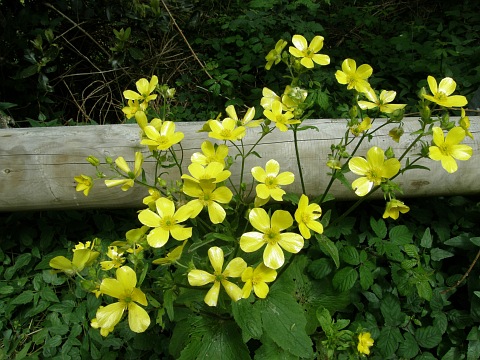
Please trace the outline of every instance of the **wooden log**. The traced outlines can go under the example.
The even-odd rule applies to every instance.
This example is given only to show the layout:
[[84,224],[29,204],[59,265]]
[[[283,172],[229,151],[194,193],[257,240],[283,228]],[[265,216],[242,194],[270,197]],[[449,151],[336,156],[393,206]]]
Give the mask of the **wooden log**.
[[[122,156],[128,161],[132,161],[135,151],[142,151],[147,156],[149,152],[139,142],[139,128],[135,125],[104,125],[100,126],[7,129],[0,130],[0,211],[91,208],[134,207],[143,207],[142,199],[147,193],[147,189],[137,185],[125,192],[118,187],[107,189],[102,180],[98,180],[87,198],[75,190],[74,176],[81,174],[94,175],[96,170],[84,159],[92,154],[103,162],[106,156],[113,157]],[[480,168],[479,157],[480,117],[470,117],[472,134],[476,137],[474,141],[466,137],[465,143],[473,147],[474,154],[468,162],[459,161],[459,170],[453,174],[448,174],[437,161],[425,160],[420,163],[427,166],[431,171],[417,170],[409,171],[396,179],[404,189],[404,197],[431,196],[480,193]],[[318,120],[308,120],[303,124],[316,126],[318,130],[301,131],[298,136],[307,195],[314,196],[322,194],[329,180],[329,168],[325,165],[331,144],[338,144],[345,131],[345,120],[322,119]],[[289,192],[302,193],[295,158],[292,132],[281,132],[276,130],[262,141],[256,149],[262,158],[250,157],[246,164],[246,183],[252,183],[250,168],[258,165],[264,167],[268,159],[275,159],[280,163],[281,171],[292,171],[296,177],[295,183],[283,188]],[[398,145],[387,135],[392,126],[386,126],[377,133],[370,143],[366,142],[359,148],[357,155],[364,156],[368,148],[375,145],[385,149],[391,146],[398,157],[415,138],[408,133],[417,129],[417,118],[405,119],[405,134]],[[184,154],[183,168],[186,173],[192,153],[200,151],[200,145],[207,137],[206,133],[199,133],[202,123],[176,123],[176,130],[184,132],[185,137],[182,143]],[[330,191],[336,198],[349,200],[357,198],[352,190],[337,182]],[[248,129],[243,142],[248,149],[257,139],[257,129]],[[239,166],[233,165],[231,169],[234,183],[239,182]],[[146,159],[144,166],[147,174],[152,171],[154,163],[152,159]],[[178,172],[173,170],[165,179],[178,180]],[[350,173],[346,177],[351,181],[358,176]],[[416,146],[411,153],[418,153],[420,147]],[[230,154],[234,154],[234,148],[230,147]]]

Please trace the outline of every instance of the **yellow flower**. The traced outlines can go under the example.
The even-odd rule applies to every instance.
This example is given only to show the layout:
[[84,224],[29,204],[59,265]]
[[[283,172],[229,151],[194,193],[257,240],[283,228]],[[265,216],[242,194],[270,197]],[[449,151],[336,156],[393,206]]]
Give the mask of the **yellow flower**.
[[162,196],[159,190],[152,188],[148,188],[149,196],[147,196],[144,198],[143,198],[142,202],[150,208],[151,207],[155,205],[155,201],[159,199]]
[[282,210],[275,211],[271,218],[263,208],[253,208],[249,214],[249,220],[251,224],[258,232],[249,232],[242,235],[240,239],[240,248],[247,253],[255,251],[266,245],[263,255],[263,259],[266,266],[272,269],[277,269],[283,265],[285,260],[283,250],[292,253],[297,253],[303,248],[304,240],[301,235],[292,232],[280,233],[284,230],[293,225],[293,219],[289,212]]
[[315,36],[309,46],[306,39],[301,35],[294,35],[292,38],[292,42],[294,46],[289,46],[289,53],[296,57],[301,58],[300,62],[304,67],[309,68],[314,68],[314,62],[320,65],[327,65],[330,63],[330,59],[328,55],[320,54],[316,54],[321,50],[323,46],[323,42],[324,38],[321,36]]
[[229,150],[227,145],[223,144],[216,146],[207,140],[202,143],[201,148],[202,152],[197,152],[193,154],[192,153],[191,162],[196,163],[205,166],[212,162],[217,162],[225,166],[225,159],[228,155]]
[[287,85],[281,99],[283,105],[284,105],[289,108],[296,108],[297,106],[305,101],[308,95],[308,91],[299,87],[293,87],[289,85]]
[[381,148],[374,146],[368,150],[366,159],[359,157],[353,157],[348,164],[351,171],[355,174],[363,176],[357,179],[352,183],[352,187],[358,196],[364,196],[370,192],[373,187],[379,185],[387,179],[389,179],[397,174],[401,166],[400,162],[396,159],[392,158],[385,160],[384,152]]
[[207,208],[210,220],[214,224],[222,223],[225,219],[226,213],[224,209],[220,204],[228,204],[231,200],[233,196],[232,192],[228,187],[224,186],[217,188],[214,183],[198,183],[188,180],[186,180],[183,187],[183,192],[189,196],[197,199],[189,201],[188,204],[192,209],[191,218],[195,217],[200,213],[203,208]]
[[273,64],[278,64],[281,60],[281,55],[283,50],[287,44],[287,41],[281,39],[277,41],[277,42],[274,49],[273,49],[266,55],[265,59],[267,62],[266,67],[265,65],[266,70],[270,70]]
[[72,261],[63,256],[57,256],[50,260],[49,265],[53,268],[59,270],[63,272],[69,276],[73,276],[79,273],[86,267],[92,264],[95,259],[99,256],[99,252],[90,250],[89,248],[85,248],[81,249],[78,249],[74,251],[73,257]]
[[465,131],[466,135],[472,139],[473,140],[474,138],[472,134],[469,130],[470,126],[470,121],[468,116],[466,116],[465,110],[463,107],[461,110],[461,116],[459,122],[460,127],[462,127]]
[[138,100],[128,100],[127,102],[128,106],[122,108],[122,112],[126,115],[127,119],[129,119],[133,117],[139,112],[143,113],[146,107],[141,105]]
[[366,79],[372,75],[373,70],[371,66],[367,64],[363,64],[357,68],[355,60],[351,59],[345,59],[342,64],[342,70],[337,70],[335,74],[337,81],[341,84],[346,84],[348,90],[354,89],[360,92],[366,92],[369,90],[370,86]]
[[150,318],[148,314],[140,305],[147,306],[148,304],[145,294],[140,289],[135,287],[137,282],[136,272],[128,266],[124,266],[116,269],[116,279],[110,278],[103,279],[100,288],[101,293],[110,296],[119,300],[119,301],[97,309],[94,325],[103,330],[102,335],[107,334],[112,331],[115,326],[119,323],[125,311],[128,311],[128,321],[130,329],[134,332],[139,333],[144,332],[150,324]]
[[188,243],[186,239],[182,244],[182,245],[175,247],[172,251],[168,252],[166,256],[163,258],[156,259],[152,261],[153,264],[162,265],[170,265],[176,262],[181,256],[186,243]]
[[75,175],[74,179],[77,183],[76,187],[76,191],[83,191],[84,195],[87,197],[93,185],[93,181],[91,177],[86,175],[80,174],[82,175],[76,176]]
[[374,340],[371,338],[371,334],[368,332],[363,332],[358,335],[358,339],[359,343],[358,342],[357,348],[358,352],[362,354],[369,355],[370,353],[370,347],[374,345]]
[[256,127],[260,126],[263,120],[258,120],[252,121],[255,115],[255,107],[252,107],[248,109],[242,120],[239,119],[236,113],[236,111],[233,105],[229,105],[226,109],[227,114],[231,119],[235,120],[238,126],[255,127]]
[[242,280],[245,284],[242,289],[242,297],[247,298],[250,296],[252,289],[257,297],[264,298],[268,295],[269,289],[268,285],[266,283],[274,281],[276,278],[277,274],[276,270],[266,267],[262,262],[254,270],[252,267],[248,267],[243,271],[242,276]]
[[135,255],[141,252],[143,248],[140,244],[140,242],[145,240],[145,235],[149,228],[148,226],[143,226],[140,228],[132,229],[126,232],[126,241],[115,241],[111,243],[111,246],[117,246],[121,248],[121,251],[131,253]]
[[164,121],[161,126],[160,131],[151,125],[145,126],[144,131],[147,138],[141,140],[141,144],[155,147],[157,151],[158,150],[167,150],[172,146],[180,142],[184,138],[184,134],[181,132],[175,132],[175,123],[168,121]]
[[277,201],[281,201],[285,192],[279,186],[288,185],[294,182],[294,174],[291,172],[285,172],[279,173],[280,169],[279,163],[275,160],[271,159],[266,163],[265,170],[259,166],[252,168],[251,172],[254,179],[260,183],[256,187],[256,195],[261,199],[267,200],[271,197]]
[[147,105],[149,101],[153,100],[157,98],[157,94],[151,94],[155,89],[158,83],[158,78],[154,75],[149,82],[146,78],[139,79],[136,83],[137,92],[130,90],[126,90],[123,94],[126,99],[131,100],[135,100],[142,101],[142,104]]
[[354,136],[358,136],[367,130],[371,128],[372,124],[371,118],[367,117],[365,117],[360,124],[356,124],[350,127],[350,131]]
[[294,215],[296,221],[297,221],[300,232],[304,239],[309,239],[311,236],[310,229],[320,234],[323,233],[323,225],[319,222],[315,220],[321,217],[322,213],[321,207],[315,203],[309,204],[308,196],[302,194],[298,204],[298,207]]
[[242,290],[235,284],[227,280],[229,278],[233,278],[240,277],[247,266],[246,262],[240,257],[235,258],[229,262],[223,271],[224,255],[223,250],[218,247],[211,247],[208,251],[208,256],[214,271],[213,274],[207,272],[203,270],[193,269],[188,274],[188,281],[191,286],[202,286],[213,282],[213,285],[207,293],[204,299],[205,303],[209,306],[216,306],[221,285],[225,288],[226,292],[233,301],[237,301],[242,298]]
[[119,251],[118,250],[117,246],[109,246],[107,252],[106,256],[112,260],[108,260],[100,262],[100,264],[102,268],[102,270],[109,270],[113,268],[119,268],[125,262],[125,258],[123,256],[123,252]]
[[454,92],[456,88],[456,82],[452,78],[448,77],[442,79],[438,85],[436,80],[433,76],[428,76],[427,81],[432,95],[423,95],[424,98],[437,104],[444,107],[461,107],[467,105],[467,100],[465,96],[457,95],[449,96]]
[[274,100],[271,106],[271,109],[266,109],[262,112],[268,119],[275,123],[276,127],[281,131],[287,131],[288,129],[287,125],[296,124],[300,123],[300,120],[292,120],[294,116],[291,111],[287,111],[283,114],[283,106],[280,101]]
[[122,191],[126,191],[134,185],[134,180],[141,175],[143,162],[143,155],[140,151],[135,153],[134,169],[133,172],[130,168],[123,157],[118,157],[115,161],[117,168],[123,171],[129,179],[123,179],[105,180],[105,185],[110,188],[110,187],[122,185],[121,186]]
[[179,224],[189,218],[192,212],[192,207],[187,205],[181,206],[176,212],[174,202],[166,198],[161,198],[156,201],[156,213],[148,209],[140,211],[138,217],[141,223],[150,227],[153,228],[147,236],[147,241],[150,246],[157,248],[164,246],[167,242],[170,236],[179,241],[186,240],[192,236],[192,227],[187,228]]
[[229,118],[225,118],[222,122],[215,120],[209,120],[208,123],[211,131],[208,133],[208,137],[220,140],[231,141],[236,141],[242,139],[246,134],[246,130],[244,126],[240,126],[236,127],[237,123],[234,119]]
[[388,91],[382,90],[379,99],[375,92],[372,88],[368,88],[364,95],[371,101],[357,101],[360,108],[364,110],[369,109],[378,108],[380,112],[390,114],[399,109],[403,109],[407,104],[390,104],[394,99],[396,95],[396,91]]
[[387,203],[386,208],[384,214],[383,213],[383,218],[387,218],[389,217],[395,220],[397,220],[399,216],[400,213],[404,214],[408,212],[410,209],[409,207],[405,205],[402,201],[396,199],[392,199],[388,202]]
[[473,151],[469,145],[460,144],[466,136],[465,130],[460,127],[455,127],[450,130],[444,138],[443,130],[439,127],[432,127],[433,135],[433,142],[435,146],[429,146],[429,156],[432,160],[441,161],[442,166],[447,172],[452,173],[457,171],[458,167],[455,159],[464,161],[469,159],[472,155]]
[[[282,101],[280,97],[276,93],[269,89],[265,87],[264,87],[262,91],[262,96],[260,104],[266,110],[271,110],[272,106],[275,101],[281,102]],[[283,110],[286,110],[286,106],[282,104]]]
[[193,163],[188,166],[188,169],[191,175],[185,174],[181,176],[182,179],[189,180],[201,184],[215,183],[219,183],[224,181],[230,177],[231,173],[229,170],[224,170],[224,165],[218,162],[211,162],[205,167],[197,163]]

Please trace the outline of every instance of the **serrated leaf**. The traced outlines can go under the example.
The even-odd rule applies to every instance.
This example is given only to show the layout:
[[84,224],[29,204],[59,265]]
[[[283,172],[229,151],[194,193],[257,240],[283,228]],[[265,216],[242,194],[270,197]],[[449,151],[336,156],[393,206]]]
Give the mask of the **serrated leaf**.
[[413,234],[407,226],[403,225],[399,225],[394,227],[389,231],[389,237],[392,242],[393,243],[397,245],[404,245],[409,244],[412,242]]
[[411,333],[407,332],[406,331],[403,335],[404,337],[404,341],[402,341],[399,347],[398,351],[398,355],[403,358],[407,359],[411,359],[415,357],[418,353],[419,351],[419,347],[414,337]]
[[354,265],[355,266],[359,264],[360,262],[360,256],[358,251],[355,247],[351,246],[346,246],[341,249],[340,253],[340,257],[342,260],[350,265]]
[[406,259],[401,262],[401,266],[404,270],[408,270],[414,268],[418,263],[418,261],[414,259]]
[[360,284],[363,290],[367,290],[372,286],[374,282],[374,278],[372,272],[367,266],[361,265],[359,268]]
[[432,237],[431,233],[430,228],[426,228],[426,229],[422,237],[419,245],[425,248],[431,248],[432,244]]
[[284,351],[284,350],[269,339],[264,337],[261,342],[262,344],[255,352],[255,360],[273,360],[271,359],[280,360],[298,360],[299,358],[294,355]]
[[261,306],[261,310],[264,334],[270,338],[279,346],[286,351],[299,357],[309,358],[313,358],[312,341],[305,331],[306,321],[303,308],[287,293],[272,290],[265,300],[257,302],[255,306]]
[[330,312],[326,308],[322,307],[319,307],[316,312],[316,316],[323,331],[329,337],[332,333],[333,328],[332,324],[332,320]]
[[235,320],[238,325],[242,331],[242,337],[245,342],[252,338],[256,339],[260,339],[263,333],[261,313],[259,312],[259,308],[248,302],[249,301],[237,301],[232,304],[232,312]]
[[419,346],[429,349],[433,348],[439,345],[442,339],[442,336],[439,330],[432,326],[428,326],[426,327],[417,329],[415,332],[415,338]]
[[382,239],[387,235],[387,228],[384,220],[383,219],[375,220],[375,218],[371,217],[370,220],[370,225],[376,236]]
[[444,242],[445,245],[451,246],[462,249],[467,250],[473,249],[474,247],[471,242],[469,236],[466,234],[462,234],[460,235],[449,239]]
[[316,238],[321,251],[330,256],[334,262],[337,268],[338,269],[340,265],[339,254],[338,249],[333,241],[332,242],[329,238],[322,234],[316,234]]
[[438,261],[454,256],[454,254],[448,251],[438,248],[433,248],[430,253],[432,261]]
[[422,298],[428,301],[430,301],[432,297],[433,293],[432,287],[428,281],[429,280],[421,280],[423,281],[419,281],[415,284],[417,289],[418,295]]
[[317,259],[313,261],[308,265],[307,269],[308,271],[314,279],[321,279],[328,275],[333,271],[334,267],[332,263],[329,259],[323,258],[319,259]]
[[396,327],[386,326],[381,330],[377,344],[378,349],[380,350],[383,356],[380,358],[390,358],[397,350],[400,344],[403,340],[402,336],[399,329]]
[[47,301],[54,302],[59,302],[59,300],[57,296],[53,290],[49,287],[44,287],[40,292],[40,294],[41,298]]
[[332,281],[334,288],[342,292],[350,290],[355,284],[358,278],[358,274],[357,270],[353,268],[348,266],[343,268],[336,273],[333,278]]
[[446,332],[448,325],[448,321],[447,317],[445,313],[441,311],[434,311],[436,312],[432,312],[431,316],[433,317],[433,326],[438,329],[441,334],[443,334]]
[[385,321],[385,325],[390,326],[398,326],[402,323],[405,316],[401,311],[400,301],[397,297],[389,293],[384,295],[382,301],[381,299],[380,309]]
[[418,258],[418,251],[416,245],[412,244],[407,244],[405,245],[404,246],[404,250],[407,255],[413,258]]
[[26,290],[28,291],[25,291],[20,294],[11,301],[11,304],[15,305],[26,304],[32,301],[34,293],[30,290]]

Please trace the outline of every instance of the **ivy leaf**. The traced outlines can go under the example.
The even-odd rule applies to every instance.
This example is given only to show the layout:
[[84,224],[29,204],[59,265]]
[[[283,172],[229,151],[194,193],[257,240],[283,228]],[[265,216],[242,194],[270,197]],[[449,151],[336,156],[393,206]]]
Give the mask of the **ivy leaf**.
[[429,349],[433,348],[439,345],[442,339],[442,335],[438,329],[432,326],[428,326],[426,327],[417,329],[415,332],[415,337],[419,346]]
[[293,299],[291,295],[280,291],[274,291],[272,290],[265,300],[258,301],[255,305],[260,307],[259,311],[261,311],[264,334],[270,338],[280,347],[284,350],[298,357],[309,358],[313,358],[312,341],[305,331],[306,321],[303,308]]
[[343,268],[336,273],[333,278],[332,281],[334,288],[342,292],[350,290],[355,284],[358,278],[358,274],[357,270],[351,267],[347,266],[347,267]]

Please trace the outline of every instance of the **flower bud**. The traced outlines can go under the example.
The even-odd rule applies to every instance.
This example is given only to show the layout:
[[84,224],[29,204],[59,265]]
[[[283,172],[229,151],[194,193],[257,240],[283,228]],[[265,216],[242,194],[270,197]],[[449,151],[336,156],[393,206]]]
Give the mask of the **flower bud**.
[[106,163],[110,165],[112,165],[114,162],[112,158],[107,156],[105,159]]
[[91,155],[86,158],[86,159],[90,164],[96,167],[100,165],[100,163],[99,159],[92,155]]
[[390,120],[394,122],[399,122],[403,119],[405,110],[403,109],[396,109],[392,114],[391,112]]
[[400,138],[404,133],[404,131],[402,127],[395,127],[389,131],[389,135],[394,141],[398,143]]
[[420,109],[420,111],[421,119],[425,122],[430,122],[431,118],[431,111],[429,107],[427,106],[425,106]]
[[392,148],[393,147],[389,147],[385,152],[385,157],[386,155],[387,159],[394,158],[395,156],[394,152]]

